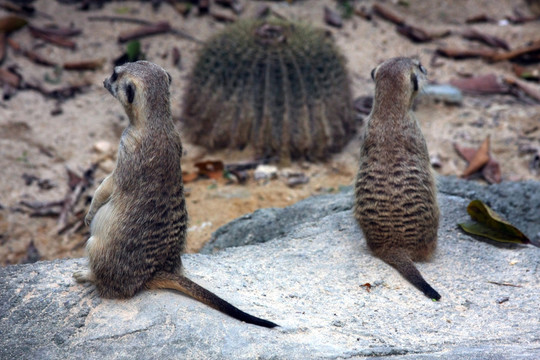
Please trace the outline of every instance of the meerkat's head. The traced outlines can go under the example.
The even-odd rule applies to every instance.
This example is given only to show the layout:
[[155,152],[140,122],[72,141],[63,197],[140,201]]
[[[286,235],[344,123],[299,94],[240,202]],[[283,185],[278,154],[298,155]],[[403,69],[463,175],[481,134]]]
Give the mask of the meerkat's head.
[[426,80],[427,72],[426,68],[421,64],[419,60],[405,57],[397,57],[385,61],[372,70],[371,76],[375,83],[375,102],[383,106],[387,106],[392,104],[401,105],[405,105],[409,110],[416,95],[422,88]]
[[127,63],[123,65],[115,67],[111,76],[104,80],[104,87],[123,105],[132,125],[137,126],[141,126],[148,125],[149,119],[152,118],[151,122],[155,123],[171,117],[169,88],[171,81],[171,77],[164,69],[157,65],[147,61],[138,61],[133,63]]

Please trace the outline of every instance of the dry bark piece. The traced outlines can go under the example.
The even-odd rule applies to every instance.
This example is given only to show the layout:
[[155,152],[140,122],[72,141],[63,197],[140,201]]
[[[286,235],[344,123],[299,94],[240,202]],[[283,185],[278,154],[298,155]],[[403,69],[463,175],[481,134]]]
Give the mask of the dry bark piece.
[[260,5],[256,8],[254,18],[259,19],[261,19],[267,17],[270,13],[270,7],[267,5]]
[[101,68],[105,62],[105,58],[100,58],[102,59],[91,60],[72,62],[68,62],[63,64],[63,68],[66,70],[95,70]]
[[244,5],[238,0],[215,0],[215,3],[222,6],[231,8],[237,15],[242,13],[244,9]]
[[464,92],[475,94],[490,94],[499,93],[503,94],[508,93],[509,89],[495,74],[488,74],[469,78],[457,79],[451,79],[449,82],[451,85],[456,87]]
[[2,63],[5,57],[6,51],[6,35],[4,32],[0,32],[0,64]]
[[198,10],[200,15],[203,15],[209,13],[210,7],[210,0],[199,0],[198,3]]
[[396,24],[397,25],[404,25],[406,20],[392,10],[385,6],[379,3],[375,3],[372,8],[374,12],[375,13],[381,17]]
[[6,69],[0,68],[0,85],[7,84],[12,87],[16,89],[20,87],[21,83],[21,78],[19,75],[12,72]]
[[222,11],[215,10],[211,10],[210,14],[214,20],[221,22],[230,23],[237,21],[237,17],[232,14],[227,13]]
[[494,18],[490,17],[485,14],[479,14],[468,18],[464,21],[468,24],[481,23],[492,23],[497,21]]
[[142,26],[134,30],[127,31],[120,34],[117,40],[122,43],[131,40],[153,35],[165,33],[169,32],[171,29],[169,22],[165,21],[156,23]]
[[179,49],[177,48],[179,47],[173,47],[172,52],[172,63],[174,66],[181,67],[181,54]]
[[364,6],[360,6],[362,7],[356,8],[354,10],[354,14],[366,20],[370,21],[372,18],[372,13]]
[[501,48],[508,51],[511,50],[506,41],[496,36],[483,33],[474,28],[470,28],[463,31],[462,35],[465,39],[472,40],[476,40],[481,42],[489,46],[496,48]]
[[169,1],[169,4],[181,15],[185,17],[191,12],[192,6],[191,4],[183,2],[179,2]]
[[343,21],[340,15],[335,11],[326,6],[324,8],[324,20],[328,25],[340,28],[343,26]]
[[482,58],[491,59],[498,54],[496,51],[487,49],[462,49],[450,47],[443,48],[437,48],[436,53],[443,56],[456,59],[474,58],[478,57]]

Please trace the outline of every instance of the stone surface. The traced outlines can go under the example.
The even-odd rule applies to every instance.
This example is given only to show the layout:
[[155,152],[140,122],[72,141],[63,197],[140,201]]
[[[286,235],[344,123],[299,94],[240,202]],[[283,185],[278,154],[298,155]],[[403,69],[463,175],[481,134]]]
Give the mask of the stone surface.
[[[212,236],[211,240],[201,249],[201,253],[212,253],[228,247],[241,246],[263,242],[282,236],[290,232],[292,228],[303,222],[315,221],[336,212],[352,210],[353,204],[352,187],[348,187],[346,195],[323,195],[305,200],[284,209],[273,208],[261,209],[237,219],[219,228]],[[532,181],[520,182],[507,182],[486,186],[473,181],[460,180],[454,177],[439,177],[437,182],[440,194],[454,195],[471,201],[475,199],[481,200],[521,230],[533,241],[540,242],[540,183]]]
[[[458,229],[457,223],[468,219],[465,208],[472,197],[480,197],[512,221],[521,221],[523,231],[530,235],[537,230],[540,183],[503,184],[493,187],[480,187],[452,179],[441,179],[439,197],[442,213],[438,252],[431,262],[418,264],[418,268],[442,297],[441,302],[432,302],[399,276],[396,271],[370,255],[351,213],[351,192],[315,197],[285,209],[261,210],[227,225],[224,234],[242,234],[241,228],[255,226],[252,237],[257,238],[261,232],[270,234],[266,242],[248,246],[230,248],[211,254],[184,255],[186,275],[244,310],[280,324],[280,328],[270,330],[236,321],[200,303],[171,291],[146,291],[128,300],[101,300],[90,288],[75,284],[70,275],[86,266],[83,258],[0,268],[0,359],[117,359],[121,358],[236,359],[359,359],[363,358],[424,359],[538,359],[540,355],[540,249],[532,246],[498,246],[467,236]],[[528,196],[528,202],[520,203],[519,195]]]

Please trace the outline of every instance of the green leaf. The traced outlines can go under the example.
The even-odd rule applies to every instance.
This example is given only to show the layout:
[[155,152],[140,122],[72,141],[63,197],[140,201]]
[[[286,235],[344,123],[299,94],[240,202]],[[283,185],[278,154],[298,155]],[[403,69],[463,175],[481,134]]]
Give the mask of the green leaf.
[[476,235],[485,237],[496,241],[514,243],[529,244],[530,240],[517,228],[501,218],[500,216],[480,200],[474,200],[467,206],[467,212],[475,222],[461,223],[459,225],[465,232]]
[[128,61],[130,62],[134,62],[135,61],[139,58],[141,45],[140,46],[140,41],[136,40],[131,40],[133,41],[128,42],[126,46],[126,53],[128,57]]

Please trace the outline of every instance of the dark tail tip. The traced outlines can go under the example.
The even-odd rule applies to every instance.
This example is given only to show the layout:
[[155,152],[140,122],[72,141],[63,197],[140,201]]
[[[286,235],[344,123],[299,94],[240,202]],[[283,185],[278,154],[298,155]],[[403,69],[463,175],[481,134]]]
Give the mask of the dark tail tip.
[[426,282],[422,285],[421,289],[424,294],[429,298],[433,300],[438,301],[441,299],[441,295]]
[[404,254],[401,250],[389,253],[383,254],[382,259],[397,270],[405,278],[418,289],[424,293],[429,298],[436,301],[440,300],[441,296],[438,292],[431,287],[422,276],[408,255]]
[[279,327],[279,325],[267,320],[266,320],[244,313],[248,317],[237,317],[237,319],[251,324],[269,328]]

